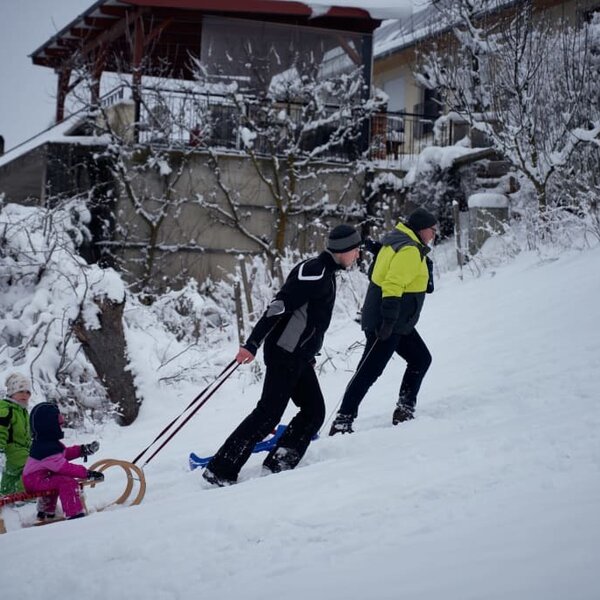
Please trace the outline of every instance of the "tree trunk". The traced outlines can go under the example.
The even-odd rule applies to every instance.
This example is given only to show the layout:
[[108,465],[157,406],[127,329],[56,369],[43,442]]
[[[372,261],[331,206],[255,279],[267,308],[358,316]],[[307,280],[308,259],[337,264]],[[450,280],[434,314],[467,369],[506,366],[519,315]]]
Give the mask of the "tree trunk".
[[80,318],[74,323],[73,328],[75,334],[82,345],[85,355],[94,367],[98,376],[105,388],[110,401],[116,406],[120,425],[131,425],[138,415],[140,403],[137,398],[132,375],[128,368],[127,352],[122,321],[125,302],[119,304],[104,298],[94,300],[100,309],[99,319],[101,326],[97,329],[88,329]]

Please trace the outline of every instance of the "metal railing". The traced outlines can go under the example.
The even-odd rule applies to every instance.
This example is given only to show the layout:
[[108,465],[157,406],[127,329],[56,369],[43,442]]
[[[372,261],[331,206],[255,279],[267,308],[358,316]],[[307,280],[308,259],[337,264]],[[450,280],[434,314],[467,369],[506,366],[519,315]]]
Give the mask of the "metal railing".
[[435,126],[437,117],[431,117],[424,114],[401,112],[388,112],[375,114],[371,120],[371,137],[370,154],[372,159],[390,162],[399,161],[403,155],[414,155],[419,153],[426,147],[434,145],[439,146],[449,146],[457,140],[460,133],[453,122]]
[[[213,93],[199,93],[195,91],[152,88],[142,88],[137,141],[143,144],[148,143],[180,147],[211,147],[237,151],[242,150],[246,141],[242,127],[243,119],[239,109],[230,97]],[[401,160],[403,156],[418,154],[423,148],[433,145],[446,146],[456,142],[456,132],[453,124],[435,127],[435,118],[423,114],[400,112],[383,112],[372,115],[369,125],[369,158],[391,164]],[[322,124],[302,134],[299,144],[303,151],[310,152],[321,147],[327,147],[320,157],[329,159],[346,161],[357,157],[361,151],[360,145],[365,139],[330,143],[340,119],[336,121]],[[107,109],[123,101],[132,101],[131,89],[118,88],[103,97],[103,104]],[[251,143],[257,154],[271,154],[283,148],[273,147],[273,140],[259,134]],[[301,105],[287,102],[280,105],[294,125],[302,128],[303,111]],[[257,100],[244,103],[248,117],[256,121],[265,118],[264,106]],[[329,109],[329,116],[340,111],[336,106]]]

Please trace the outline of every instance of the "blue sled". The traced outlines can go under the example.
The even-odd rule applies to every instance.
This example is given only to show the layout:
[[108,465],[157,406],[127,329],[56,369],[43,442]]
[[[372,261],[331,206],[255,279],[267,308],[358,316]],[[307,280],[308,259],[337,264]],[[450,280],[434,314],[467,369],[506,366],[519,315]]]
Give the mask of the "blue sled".
[[[286,425],[279,424],[271,437],[256,444],[251,452],[257,453],[271,450],[276,444],[279,439],[283,434],[287,427]],[[189,460],[190,471],[200,467],[204,468],[212,458],[212,456],[206,457],[199,457],[194,453],[190,453]],[[315,434],[312,439],[313,441],[318,439],[318,434]]]
[[[272,436],[269,438],[256,444],[252,451],[254,453],[268,451],[273,447],[284,432],[287,427],[288,426],[279,424]],[[190,469],[193,470],[199,467],[204,468],[212,458],[212,456],[206,457],[199,457],[194,453],[190,453],[189,462]]]

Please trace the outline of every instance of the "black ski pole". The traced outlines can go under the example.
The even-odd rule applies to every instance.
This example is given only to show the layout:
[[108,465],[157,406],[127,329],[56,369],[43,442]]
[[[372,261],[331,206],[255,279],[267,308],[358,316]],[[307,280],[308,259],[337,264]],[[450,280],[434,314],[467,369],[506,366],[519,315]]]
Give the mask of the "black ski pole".
[[379,340],[379,338],[376,338],[365,356],[361,360],[353,376],[348,383],[341,397],[319,430],[318,435],[320,435],[321,431],[326,427],[331,420],[335,412],[336,412],[342,401],[346,391],[352,383],[357,376],[363,366],[366,362],[369,356],[373,350],[376,344]]
[[152,454],[143,464],[142,468],[146,466],[158,453],[181,429],[197,412],[214,394],[240,365],[234,360],[229,366],[235,362],[235,365],[219,382],[206,396],[174,430]]
[[187,407],[168,424],[154,439],[132,462],[134,464],[162,437],[166,434],[169,430],[178,420],[182,415],[204,396],[208,391],[224,374],[236,361],[234,359],[220,372],[218,376],[214,379],[190,402]]

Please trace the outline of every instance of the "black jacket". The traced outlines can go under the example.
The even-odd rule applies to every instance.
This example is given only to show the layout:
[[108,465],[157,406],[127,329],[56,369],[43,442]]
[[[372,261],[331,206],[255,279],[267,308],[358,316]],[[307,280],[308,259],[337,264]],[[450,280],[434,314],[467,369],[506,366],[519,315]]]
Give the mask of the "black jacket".
[[297,264],[290,273],[283,286],[255,326],[244,347],[254,354],[263,341],[265,341],[265,361],[278,357],[299,359],[311,361],[321,349],[325,333],[329,326],[336,296],[336,287],[335,272],[341,268],[334,260],[330,252],[324,251],[319,256]]

